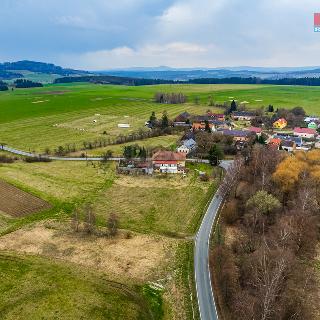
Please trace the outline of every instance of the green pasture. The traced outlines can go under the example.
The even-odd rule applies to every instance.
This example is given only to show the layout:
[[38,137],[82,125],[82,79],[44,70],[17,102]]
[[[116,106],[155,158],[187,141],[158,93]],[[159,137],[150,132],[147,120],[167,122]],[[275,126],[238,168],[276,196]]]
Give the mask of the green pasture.
[[4,320],[33,319],[149,319],[149,312],[146,306],[133,298],[135,293],[127,289],[123,290],[113,283],[103,279],[99,274],[74,266],[34,257],[24,257],[0,252],[0,272],[2,276],[0,286],[0,318]]
[[[199,114],[203,114],[208,108],[208,102],[211,96],[215,102],[220,103],[234,99],[239,102],[248,101],[247,108],[266,106],[272,103],[276,108],[302,106],[310,114],[320,114],[320,87],[253,85],[168,85],[133,87],[121,86],[85,84],[47,85],[42,88],[22,89],[0,93],[0,140],[14,147],[39,152],[43,152],[45,148],[54,149],[60,145],[71,144],[75,143],[80,148],[84,141],[113,137],[120,134],[124,135],[140,129],[146,130],[143,123],[148,119],[151,112],[155,111],[159,118],[165,109],[171,118],[184,111]],[[153,102],[153,96],[157,91],[168,92],[184,92],[188,97],[188,103],[181,105],[169,105],[157,104]],[[118,129],[118,123],[130,123],[130,129]],[[199,98],[200,103],[196,104],[195,97]]]

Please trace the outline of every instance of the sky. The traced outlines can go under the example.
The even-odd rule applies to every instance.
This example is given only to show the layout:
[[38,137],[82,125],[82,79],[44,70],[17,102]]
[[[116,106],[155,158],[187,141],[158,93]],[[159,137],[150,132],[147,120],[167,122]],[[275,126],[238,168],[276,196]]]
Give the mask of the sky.
[[234,66],[290,67],[320,65],[320,33],[313,32],[313,12],[320,12],[320,0],[314,0],[1,0],[0,19],[0,61],[34,60],[53,63],[66,67],[89,70],[102,70],[118,68],[162,66],[179,67],[201,67],[208,68]]

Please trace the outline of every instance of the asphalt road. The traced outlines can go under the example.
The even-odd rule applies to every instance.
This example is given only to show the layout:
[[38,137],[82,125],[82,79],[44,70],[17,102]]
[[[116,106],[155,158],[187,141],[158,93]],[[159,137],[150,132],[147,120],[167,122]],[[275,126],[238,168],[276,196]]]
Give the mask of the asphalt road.
[[[196,289],[200,316],[201,320],[218,320],[218,315],[214,299],[213,290],[211,283],[211,279],[209,267],[209,243],[213,224],[217,213],[223,201],[223,199],[217,191],[208,207],[208,208],[195,239],[194,263],[195,273]],[[226,170],[233,161],[222,161],[220,166]]]
[[[54,156],[40,155],[42,156],[41,157],[59,161],[100,161],[104,159],[105,158],[99,157],[72,157]],[[0,150],[2,150],[18,155],[29,157],[36,157],[41,156],[38,154],[32,153],[20,150],[6,146],[0,146]],[[187,159],[188,162],[196,162],[209,163],[209,161],[205,159]],[[104,160],[113,161],[118,161],[126,159],[122,157],[112,157]]]

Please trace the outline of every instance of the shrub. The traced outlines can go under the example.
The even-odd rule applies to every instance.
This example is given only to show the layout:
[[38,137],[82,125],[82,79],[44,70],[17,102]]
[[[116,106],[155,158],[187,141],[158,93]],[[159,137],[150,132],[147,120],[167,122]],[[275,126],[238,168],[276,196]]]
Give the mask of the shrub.
[[0,163],[13,163],[14,161],[14,159],[5,155],[0,155]]
[[45,157],[39,157],[36,156],[32,157],[27,157],[23,160],[28,163],[41,162],[49,162],[53,161],[49,158]]

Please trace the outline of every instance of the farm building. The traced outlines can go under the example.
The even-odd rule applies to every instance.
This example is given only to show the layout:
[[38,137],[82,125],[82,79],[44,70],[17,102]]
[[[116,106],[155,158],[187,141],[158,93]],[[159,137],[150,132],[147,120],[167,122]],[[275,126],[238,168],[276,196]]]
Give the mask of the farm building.
[[152,162],[153,168],[155,172],[164,173],[185,173],[185,168],[186,154],[176,152],[166,151],[158,151],[158,152],[154,154],[152,158]]

